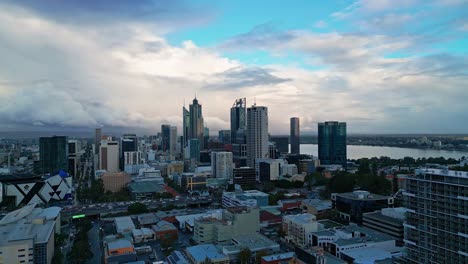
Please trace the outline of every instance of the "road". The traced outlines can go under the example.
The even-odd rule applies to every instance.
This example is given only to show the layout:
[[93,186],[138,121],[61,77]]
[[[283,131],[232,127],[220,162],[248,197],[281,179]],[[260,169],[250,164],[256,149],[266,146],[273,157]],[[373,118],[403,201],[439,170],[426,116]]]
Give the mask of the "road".
[[173,205],[176,207],[185,207],[189,205],[205,204],[206,205],[212,203],[212,198],[208,197],[198,197],[196,198],[182,197],[179,199],[171,199],[149,200],[134,201],[120,202],[100,203],[96,204],[82,205],[74,206],[63,208],[62,213],[62,218],[67,219],[74,215],[82,214],[91,215],[97,215],[101,214],[110,213],[126,212],[129,205],[138,202],[143,203],[150,209],[154,209],[164,207],[169,205]]
[[92,259],[89,260],[85,263],[92,264],[97,264],[102,262],[102,251],[100,241],[101,241],[100,237],[99,230],[100,227],[98,222],[97,221],[93,223],[93,225],[92,229],[88,231],[88,239],[90,243],[90,248],[93,255]]

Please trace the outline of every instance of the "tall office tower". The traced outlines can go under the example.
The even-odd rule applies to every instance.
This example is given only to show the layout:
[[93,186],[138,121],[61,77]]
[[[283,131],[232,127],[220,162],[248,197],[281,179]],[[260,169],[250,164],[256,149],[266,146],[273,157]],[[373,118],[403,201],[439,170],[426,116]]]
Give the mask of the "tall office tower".
[[61,170],[68,171],[68,142],[67,137],[63,136],[55,136],[51,137],[40,137],[40,158],[39,165],[40,163],[40,168],[39,172],[43,174],[49,173],[54,174]]
[[298,117],[294,117],[290,118],[290,140],[291,150],[291,154],[300,154],[300,121]]
[[230,120],[231,118],[231,143],[234,144],[242,144],[243,142],[241,143],[237,142],[237,131],[240,130],[244,130],[246,126],[246,98],[240,98],[242,99],[237,99],[234,103],[231,109]]
[[188,155],[190,159],[195,159],[193,160],[199,161],[200,159],[200,142],[198,139],[194,138],[189,140],[188,149],[189,155]]
[[225,179],[230,182],[232,182],[233,174],[233,153],[231,152],[212,152],[211,155],[211,160],[212,172],[213,176],[219,179]]
[[81,142],[77,140],[68,140],[68,172],[72,177],[76,176],[76,173],[79,165],[80,157],[81,146]]
[[204,125],[202,111],[202,105],[199,104],[197,99],[195,98],[194,97],[193,103],[189,106],[190,114],[190,119],[189,138],[192,139],[198,139],[200,144],[200,149],[204,149],[203,143],[204,141]]
[[183,133],[183,137],[182,146],[183,148],[181,150],[183,151],[183,149],[184,148],[188,146],[188,140],[190,137],[190,113],[185,107],[185,105],[184,104],[183,111],[183,127],[182,125]]
[[161,125],[161,135],[162,139],[161,144],[161,150],[164,152],[169,152],[170,146],[170,125]]
[[204,132],[203,143],[204,149],[208,149],[209,137],[209,129],[208,127],[204,127]]
[[100,144],[99,163],[100,164],[99,169],[103,170],[107,170],[109,172],[119,172],[119,163],[120,159],[119,154],[119,142],[115,141],[102,140]]
[[268,129],[268,108],[263,106],[258,106],[254,105],[247,109],[247,129],[246,133],[247,155],[247,166],[254,167],[256,164],[255,160],[262,158],[269,158]]
[[318,123],[318,154],[321,165],[341,164],[346,170],[347,160],[346,137],[346,122],[329,121],[322,123]]
[[175,156],[177,153],[177,127],[175,126],[171,126],[170,129],[169,146],[169,151],[170,155],[171,155]]
[[102,129],[100,128],[96,128],[95,131],[95,154],[99,154],[99,145],[101,140],[102,134]]
[[219,142],[220,142],[224,144],[230,144],[231,142],[231,131],[229,130],[222,130],[218,131],[218,138]]
[[405,263],[468,263],[468,172],[440,169],[422,168],[424,169],[416,169],[414,174],[403,177],[403,202],[408,211],[404,225],[404,239],[408,252]]
[[121,139],[120,150],[119,152],[120,156],[120,169],[124,171],[124,158],[125,152],[133,152],[138,151],[138,140],[136,135],[134,134],[124,134]]

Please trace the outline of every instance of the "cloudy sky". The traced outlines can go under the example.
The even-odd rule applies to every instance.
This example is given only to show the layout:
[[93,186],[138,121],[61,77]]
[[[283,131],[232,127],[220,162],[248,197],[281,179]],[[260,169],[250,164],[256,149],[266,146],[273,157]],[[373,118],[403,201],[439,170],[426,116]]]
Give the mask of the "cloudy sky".
[[183,101],[188,105],[196,94],[203,108],[206,124],[214,135],[219,129],[229,129],[229,109],[236,98],[246,97],[249,105],[256,102],[269,108],[271,134],[288,134],[290,116],[301,117],[301,131],[316,131],[317,122],[328,120],[347,121],[349,132],[378,133],[468,133],[468,3],[464,0],[385,0],[289,1],[232,1],[85,0],[81,1],[40,0],[2,0],[0,4],[0,131],[63,130],[67,129],[120,128],[129,132],[144,130],[158,132],[162,122],[180,126]]

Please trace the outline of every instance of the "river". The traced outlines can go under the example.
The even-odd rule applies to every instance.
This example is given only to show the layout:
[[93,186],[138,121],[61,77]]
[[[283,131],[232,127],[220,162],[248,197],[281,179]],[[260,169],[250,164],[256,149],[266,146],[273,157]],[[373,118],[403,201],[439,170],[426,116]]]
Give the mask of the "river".
[[[464,156],[468,158],[468,152],[427,149],[397,148],[399,147],[372,146],[356,145],[347,145],[347,158],[350,159],[368,158],[386,156],[394,159],[398,159],[406,157],[420,158],[439,157],[459,159]],[[301,154],[307,154],[311,155],[318,156],[318,144],[301,144],[300,146]]]

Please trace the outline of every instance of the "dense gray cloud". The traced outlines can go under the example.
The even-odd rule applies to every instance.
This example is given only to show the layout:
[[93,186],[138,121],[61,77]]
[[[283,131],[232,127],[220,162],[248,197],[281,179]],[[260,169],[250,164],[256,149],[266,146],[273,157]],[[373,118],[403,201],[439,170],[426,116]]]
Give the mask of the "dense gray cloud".
[[[257,104],[269,107],[270,133],[288,133],[289,116],[300,116],[303,131],[316,131],[317,122],[328,120],[348,121],[351,132],[462,132],[468,129],[466,122],[467,116],[466,92],[468,65],[466,56],[435,51],[428,52],[423,56],[414,56],[416,48],[425,48],[424,41],[442,43],[451,37],[444,35],[440,40],[433,36],[394,34],[391,28],[405,26],[401,21],[414,21],[415,17],[402,15],[373,16],[391,8],[388,1],[362,1],[342,12],[362,12],[367,14],[364,20],[352,21],[362,27],[354,32],[317,33],[303,30],[278,30],[271,24],[263,24],[211,48],[203,48],[188,40],[178,46],[170,45],[164,35],[171,27],[180,2],[172,3],[168,6],[143,1],[133,6],[126,1],[106,9],[105,2],[92,11],[88,2],[63,1],[52,10],[45,9],[35,1],[13,2],[0,5],[0,130],[4,130],[85,129],[101,126],[125,129],[131,131],[159,132],[161,122],[181,126],[181,108],[184,103],[188,105],[195,93],[202,104],[206,123],[212,134],[221,129],[229,129],[229,109],[235,98],[246,97],[250,105],[255,97]],[[247,65],[222,55],[224,51],[239,52],[263,50],[280,57],[291,52],[318,69],[309,69],[295,65]],[[105,26],[100,23],[95,27],[99,15],[108,16]],[[69,18],[64,17],[62,9],[73,10]],[[82,20],[85,15],[90,17],[85,23],[70,23]],[[394,53],[411,54],[407,56],[387,56]],[[460,27],[464,22],[446,24]],[[154,31],[155,24],[163,28]],[[145,17],[145,10],[152,14]],[[350,19],[345,15],[339,19]]]

